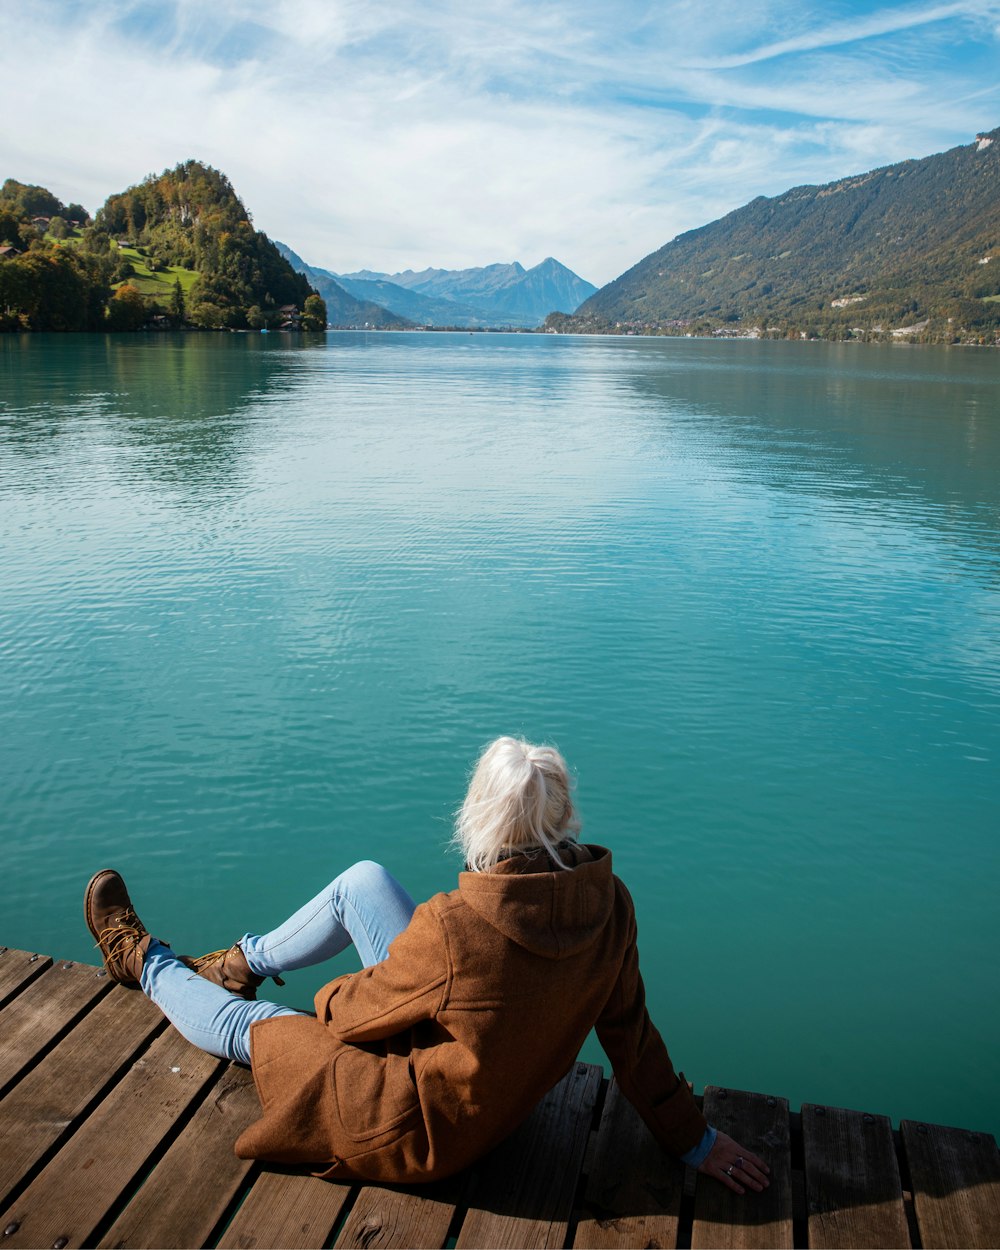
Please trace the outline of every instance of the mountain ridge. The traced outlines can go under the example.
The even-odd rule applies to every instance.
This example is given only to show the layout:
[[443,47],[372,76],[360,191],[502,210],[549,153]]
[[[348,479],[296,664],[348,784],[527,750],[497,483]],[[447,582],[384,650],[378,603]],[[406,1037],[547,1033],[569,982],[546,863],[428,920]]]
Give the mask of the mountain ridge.
[[994,341],[1000,328],[1000,133],[999,128],[947,152],[855,174],[826,184],[795,186],[775,197],[759,197],[717,220],[677,236],[590,297],[572,317],[549,317],[546,328],[560,331],[630,333],[690,333],[842,338],[913,338],[928,341]]
[[[528,270],[518,261],[454,270],[430,268],[421,271],[407,270],[393,274],[378,274],[376,279],[373,271],[363,271],[373,276],[365,280],[381,280],[433,298],[449,299],[472,308],[481,321],[499,317],[503,322],[535,329],[550,312],[572,312],[598,289],[552,257],[548,257]],[[340,275],[342,280],[360,280],[359,275]]]
[[387,329],[402,329],[413,328],[414,323],[404,316],[400,316],[380,304],[348,290],[335,274],[330,271],[308,265],[292,248],[279,241],[274,241],[278,251],[295,271],[303,275],[316,289],[326,302],[328,322],[332,327],[354,329],[364,328]]
[[[334,281],[357,298],[372,301],[413,322],[437,327],[534,329],[542,325],[546,316],[553,311],[571,311],[598,289],[551,256],[529,270],[516,261],[458,270],[430,267],[419,272],[410,269],[393,274],[367,269],[342,274],[320,269],[300,260],[308,277],[317,284],[321,276]],[[295,255],[287,245],[279,244],[289,255]]]

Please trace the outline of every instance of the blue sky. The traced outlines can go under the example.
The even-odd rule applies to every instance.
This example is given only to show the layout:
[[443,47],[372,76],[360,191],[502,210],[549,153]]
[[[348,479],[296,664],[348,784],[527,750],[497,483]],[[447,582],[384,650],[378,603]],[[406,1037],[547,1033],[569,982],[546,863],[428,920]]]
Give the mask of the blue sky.
[[39,183],[94,210],[110,193],[193,156],[226,171],[260,227],[316,264],[336,270],[462,267],[517,259],[529,267],[551,254],[597,285],[608,281],[680,232],[703,224],[759,195],[836,178],[973,141],[975,132],[1000,126],[1000,0],[942,0],[863,3],[857,0],[664,0],[660,3],[521,0],[104,0],[4,0],[0,7],[0,176]]

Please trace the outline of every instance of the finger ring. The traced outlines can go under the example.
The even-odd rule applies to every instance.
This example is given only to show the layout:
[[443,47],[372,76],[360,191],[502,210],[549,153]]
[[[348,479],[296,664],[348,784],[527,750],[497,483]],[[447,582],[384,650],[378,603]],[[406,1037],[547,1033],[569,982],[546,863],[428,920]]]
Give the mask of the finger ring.
[[727,1169],[725,1174],[731,1177],[735,1165],[731,1164],[729,1168]]
[[745,1162],[743,1157],[739,1156],[736,1160],[735,1165],[736,1168],[741,1169],[743,1168]]

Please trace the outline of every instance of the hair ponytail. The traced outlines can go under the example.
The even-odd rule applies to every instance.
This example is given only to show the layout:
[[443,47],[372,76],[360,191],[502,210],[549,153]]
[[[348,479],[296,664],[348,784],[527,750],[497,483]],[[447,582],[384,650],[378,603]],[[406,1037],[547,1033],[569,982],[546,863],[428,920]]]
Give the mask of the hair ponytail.
[[556,865],[564,867],[556,848],[559,842],[576,835],[579,829],[570,794],[572,783],[564,759],[553,746],[535,746],[520,739],[501,736],[483,751],[473,773],[466,798],[457,815],[454,840],[463,852],[469,871],[490,871],[502,858],[524,851],[544,849]]

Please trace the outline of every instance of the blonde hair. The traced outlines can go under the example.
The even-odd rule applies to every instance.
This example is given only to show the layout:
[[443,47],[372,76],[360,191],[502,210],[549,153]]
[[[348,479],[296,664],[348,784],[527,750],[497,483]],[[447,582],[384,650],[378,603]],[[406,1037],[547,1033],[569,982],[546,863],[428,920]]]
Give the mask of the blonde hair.
[[476,765],[464,803],[457,814],[454,841],[463,852],[468,870],[487,872],[512,853],[544,849],[559,868],[564,866],[556,849],[558,842],[575,836],[580,829],[571,798],[572,782],[564,759],[554,747],[533,745],[521,739],[501,736],[484,749]]

